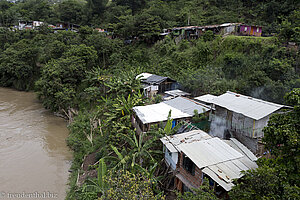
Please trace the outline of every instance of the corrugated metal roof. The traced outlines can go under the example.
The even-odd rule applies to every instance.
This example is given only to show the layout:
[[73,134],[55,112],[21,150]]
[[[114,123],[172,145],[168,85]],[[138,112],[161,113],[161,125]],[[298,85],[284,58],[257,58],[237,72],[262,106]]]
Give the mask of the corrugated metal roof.
[[227,191],[230,191],[231,189],[234,185],[233,183],[228,183],[224,181],[219,177],[217,176],[215,172],[208,168],[205,168],[201,171],[206,174],[210,177],[216,182],[223,188]]
[[154,75],[153,73],[153,75],[144,80],[141,81],[151,84],[159,84],[164,81],[168,79],[168,77],[163,77],[158,75]]
[[194,110],[197,110],[199,114],[200,113],[203,113],[210,110],[211,109],[202,104],[196,102],[187,98],[182,97],[178,97],[171,100],[163,102],[170,106],[180,110],[185,113],[190,114],[188,115],[193,116],[194,114]]
[[174,147],[175,146],[170,143],[165,143],[166,148],[171,152],[173,153],[174,152],[178,152],[176,148]]
[[197,26],[187,26],[183,27],[176,27],[171,30],[178,30],[185,29],[183,30],[194,29],[198,29],[203,27]]
[[182,111],[168,105],[163,102],[159,103],[145,106],[138,106],[133,108],[134,111],[138,117],[142,122],[144,124],[159,122],[166,121],[168,118],[169,112],[171,109],[171,118],[174,119],[190,117],[190,115],[186,113],[182,112]]
[[224,140],[225,142],[233,148],[241,153],[242,153],[248,157],[251,161],[256,161],[257,159],[257,158],[252,152],[236,139],[234,138],[230,138],[230,140]]
[[211,100],[217,97],[217,96],[209,94],[204,94],[206,95],[199,96],[194,98],[195,99],[206,103],[210,103],[213,101]]
[[[248,158],[243,150],[237,150],[228,145],[226,142],[218,138],[213,138],[198,142],[187,145],[180,145],[180,150],[193,161],[196,166],[202,169],[203,173],[207,174],[227,191],[231,189],[233,185],[232,181],[244,175],[241,172],[246,170],[253,169],[258,167],[256,163]],[[242,149],[247,148],[242,145]],[[239,144],[237,148],[241,147]]]
[[243,23],[223,23],[225,24],[221,24],[220,27],[224,27],[228,26],[239,25]]
[[142,73],[138,75],[137,74],[136,79],[139,78],[142,80],[142,79],[146,79],[154,74],[146,73]]
[[174,119],[185,118],[194,116],[194,110],[198,110],[199,114],[207,111],[211,109],[192,101],[182,97],[178,97],[171,100],[162,102],[161,103],[144,106],[138,106],[133,108],[134,111],[138,117],[142,122],[144,124],[159,122],[166,121],[168,117],[169,113],[170,109],[171,111],[171,118]]
[[180,145],[180,150],[194,162],[197,167],[201,169],[201,168],[213,165],[227,161],[232,160],[243,157],[243,155],[232,148],[227,144],[220,139],[218,138],[211,138],[211,139],[199,141],[191,143],[185,144]]
[[180,96],[184,96],[191,95],[191,94],[178,89],[174,90],[172,90],[164,92],[167,94],[175,97]]
[[[201,169],[203,173],[207,174],[209,176],[220,185],[227,191],[231,190],[231,188],[235,185],[232,183],[233,179],[239,178],[244,175],[241,172],[246,170],[253,169],[258,167],[254,160],[258,159],[243,145],[234,139],[228,140],[222,140],[218,138],[213,138],[209,135],[203,131],[199,130],[195,130],[186,133],[167,136],[160,139],[164,144],[174,150],[174,148],[178,151],[182,151],[185,155],[191,159],[197,167]],[[169,146],[170,143],[173,146]]]
[[[183,144],[189,144],[194,142],[208,139],[212,138],[210,135],[205,132],[201,130],[194,130],[185,133],[172,135],[170,136],[166,136],[160,139],[164,145],[165,144],[170,144],[179,151],[180,149],[180,145]],[[171,151],[172,148],[167,148]]]
[[221,95],[216,98],[212,99],[211,102],[216,105],[223,107],[231,111],[238,113],[243,114],[243,115],[253,119],[258,120],[265,117],[282,108],[287,106],[277,104],[265,101],[247,96],[241,95],[233,92],[227,91],[226,93]]
[[164,81],[168,79],[175,82],[175,80],[171,79],[170,78],[157,75],[148,73],[142,73],[138,75],[137,74],[136,78],[140,78],[141,80],[141,82],[149,84],[159,84]]

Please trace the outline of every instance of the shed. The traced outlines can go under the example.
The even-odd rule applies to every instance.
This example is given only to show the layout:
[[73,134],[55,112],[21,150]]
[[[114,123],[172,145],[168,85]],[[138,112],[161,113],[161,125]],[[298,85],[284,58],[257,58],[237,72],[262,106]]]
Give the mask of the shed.
[[239,27],[239,35],[254,36],[260,37],[262,34],[262,26],[254,25],[241,24]]
[[160,139],[164,146],[165,160],[168,165],[174,170],[176,169],[176,165],[178,161],[178,156],[179,156],[178,152],[180,152],[179,146],[183,141],[187,143],[194,142],[192,141],[199,140],[209,139],[212,137],[209,135],[201,130],[194,130],[185,133],[168,136],[166,136]]
[[136,78],[141,80],[142,85],[143,83],[143,88],[144,92],[147,97],[150,97],[158,93],[162,93],[166,91],[177,89],[177,82],[174,80],[170,78],[148,73],[142,73],[138,75],[137,74]]
[[190,99],[182,97],[177,97],[177,98],[159,103],[145,106],[137,106],[133,108],[135,115],[133,122],[135,124],[137,123],[142,131],[146,131],[149,130],[151,124],[167,121],[170,110],[171,112],[171,117],[174,121],[176,123],[181,120],[185,120],[190,118],[194,116],[194,110],[197,110],[199,114],[210,110],[210,108],[205,105],[196,102]]
[[176,177],[178,178],[177,185],[178,186],[180,182],[190,189],[190,187],[195,188],[201,185],[204,177],[208,177],[223,188],[225,191],[229,191],[234,185],[233,180],[244,176],[241,172],[245,170],[254,169],[258,167],[256,163],[257,157],[248,149],[245,146],[235,139],[226,140],[222,140],[216,137],[212,137],[206,133],[200,130],[196,130],[185,133],[171,136],[166,136],[160,140],[164,145],[165,159],[167,164],[171,166],[171,168],[177,172]]
[[211,125],[210,134],[214,135],[218,135],[221,137],[228,137],[229,135],[235,137],[255,153],[258,151],[258,140],[264,136],[262,129],[266,126],[269,119],[270,115],[277,112],[283,108],[291,108],[287,106],[269,102],[251,97],[239,94],[233,92],[227,91],[226,93],[219,96],[209,101],[214,106],[215,110],[212,116],[211,120]]

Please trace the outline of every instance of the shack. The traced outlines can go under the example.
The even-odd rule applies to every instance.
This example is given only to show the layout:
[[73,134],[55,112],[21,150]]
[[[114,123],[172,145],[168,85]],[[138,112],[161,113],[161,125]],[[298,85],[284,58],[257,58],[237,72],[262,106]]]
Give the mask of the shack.
[[166,91],[177,89],[178,85],[178,83],[174,80],[170,78],[148,73],[142,73],[136,76],[137,80],[138,78],[140,79],[143,86],[143,91],[146,97],[151,97],[155,95],[160,93],[164,93]]
[[254,25],[249,25],[241,23],[224,23],[222,24],[209,25],[201,26],[194,26],[176,27],[172,29],[172,36],[176,38],[175,41],[177,42],[183,39],[188,39],[186,40],[194,39],[198,39],[203,33],[207,31],[211,31],[215,34],[224,36],[229,35],[250,36],[255,36],[260,37],[262,34],[262,26]]
[[289,106],[281,105],[265,101],[248,96],[243,95],[228,91],[226,93],[219,96],[206,99],[205,96],[196,97],[195,100],[199,99],[201,102],[206,101],[206,103],[211,105],[213,111],[210,117],[211,121],[210,132],[211,135],[216,136],[223,138],[228,138],[232,137],[236,138],[246,146],[254,153],[261,153],[263,146],[261,140],[264,136],[263,132],[263,128],[267,125],[270,115],[274,113],[279,112],[284,108],[290,108]]
[[198,39],[198,38],[202,33],[202,28],[199,26],[186,26],[184,27],[176,27],[172,29],[172,35],[175,37],[179,37],[179,40],[184,39],[190,40],[191,39]]
[[210,30],[211,31],[215,34],[222,35],[234,34],[236,33],[238,28],[241,23],[223,23],[225,24],[209,25],[203,26],[201,27],[203,32]]
[[194,130],[189,132],[174,135],[161,138],[161,142],[163,143],[166,164],[171,168],[175,177],[175,185],[176,189],[182,192],[189,191],[193,188],[197,188],[202,185],[204,178],[208,179],[210,184],[218,194],[225,193],[231,190],[234,185],[233,180],[243,176],[242,171],[245,170],[254,169],[258,167],[256,163],[257,157],[248,149],[238,141],[232,137],[230,140],[222,140],[219,138],[211,136],[205,132],[200,130]]
[[262,34],[262,26],[254,25],[241,24],[239,27],[238,34],[238,35],[245,36],[253,36],[260,37]]
[[194,110],[197,110],[198,114],[207,112],[211,109],[207,106],[199,103],[187,98],[183,97],[178,97],[173,99],[159,103],[150,105],[142,106],[137,106],[133,108],[134,114],[132,117],[132,123],[137,130],[137,132],[145,132],[150,129],[151,125],[158,124],[158,125],[162,122],[166,122],[168,119],[169,113],[171,110],[171,114],[170,118],[173,119],[173,126],[174,126],[181,121],[190,121],[194,114]]

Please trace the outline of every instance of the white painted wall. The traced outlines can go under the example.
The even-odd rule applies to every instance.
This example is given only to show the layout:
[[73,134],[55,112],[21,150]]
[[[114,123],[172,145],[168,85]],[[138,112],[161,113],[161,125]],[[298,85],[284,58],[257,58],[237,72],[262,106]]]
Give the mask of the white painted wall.
[[164,147],[165,159],[168,165],[174,170],[176,169],[176,165],[178,161],[178,152],[170,152],[165,146],[164,144]]

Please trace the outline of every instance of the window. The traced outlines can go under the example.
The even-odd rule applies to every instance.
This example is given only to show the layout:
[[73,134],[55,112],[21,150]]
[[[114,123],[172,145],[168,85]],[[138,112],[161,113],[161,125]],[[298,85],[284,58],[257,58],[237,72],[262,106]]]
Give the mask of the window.
[[244,31],[247,31],[247,27],[245,27]]
[[190,173],[190,174],[195,175],[195,165],[192,160],[191,160],[185,155],[183,155],[183,168]]
[[259,28],[257,28],[257,32],[259,32]]

